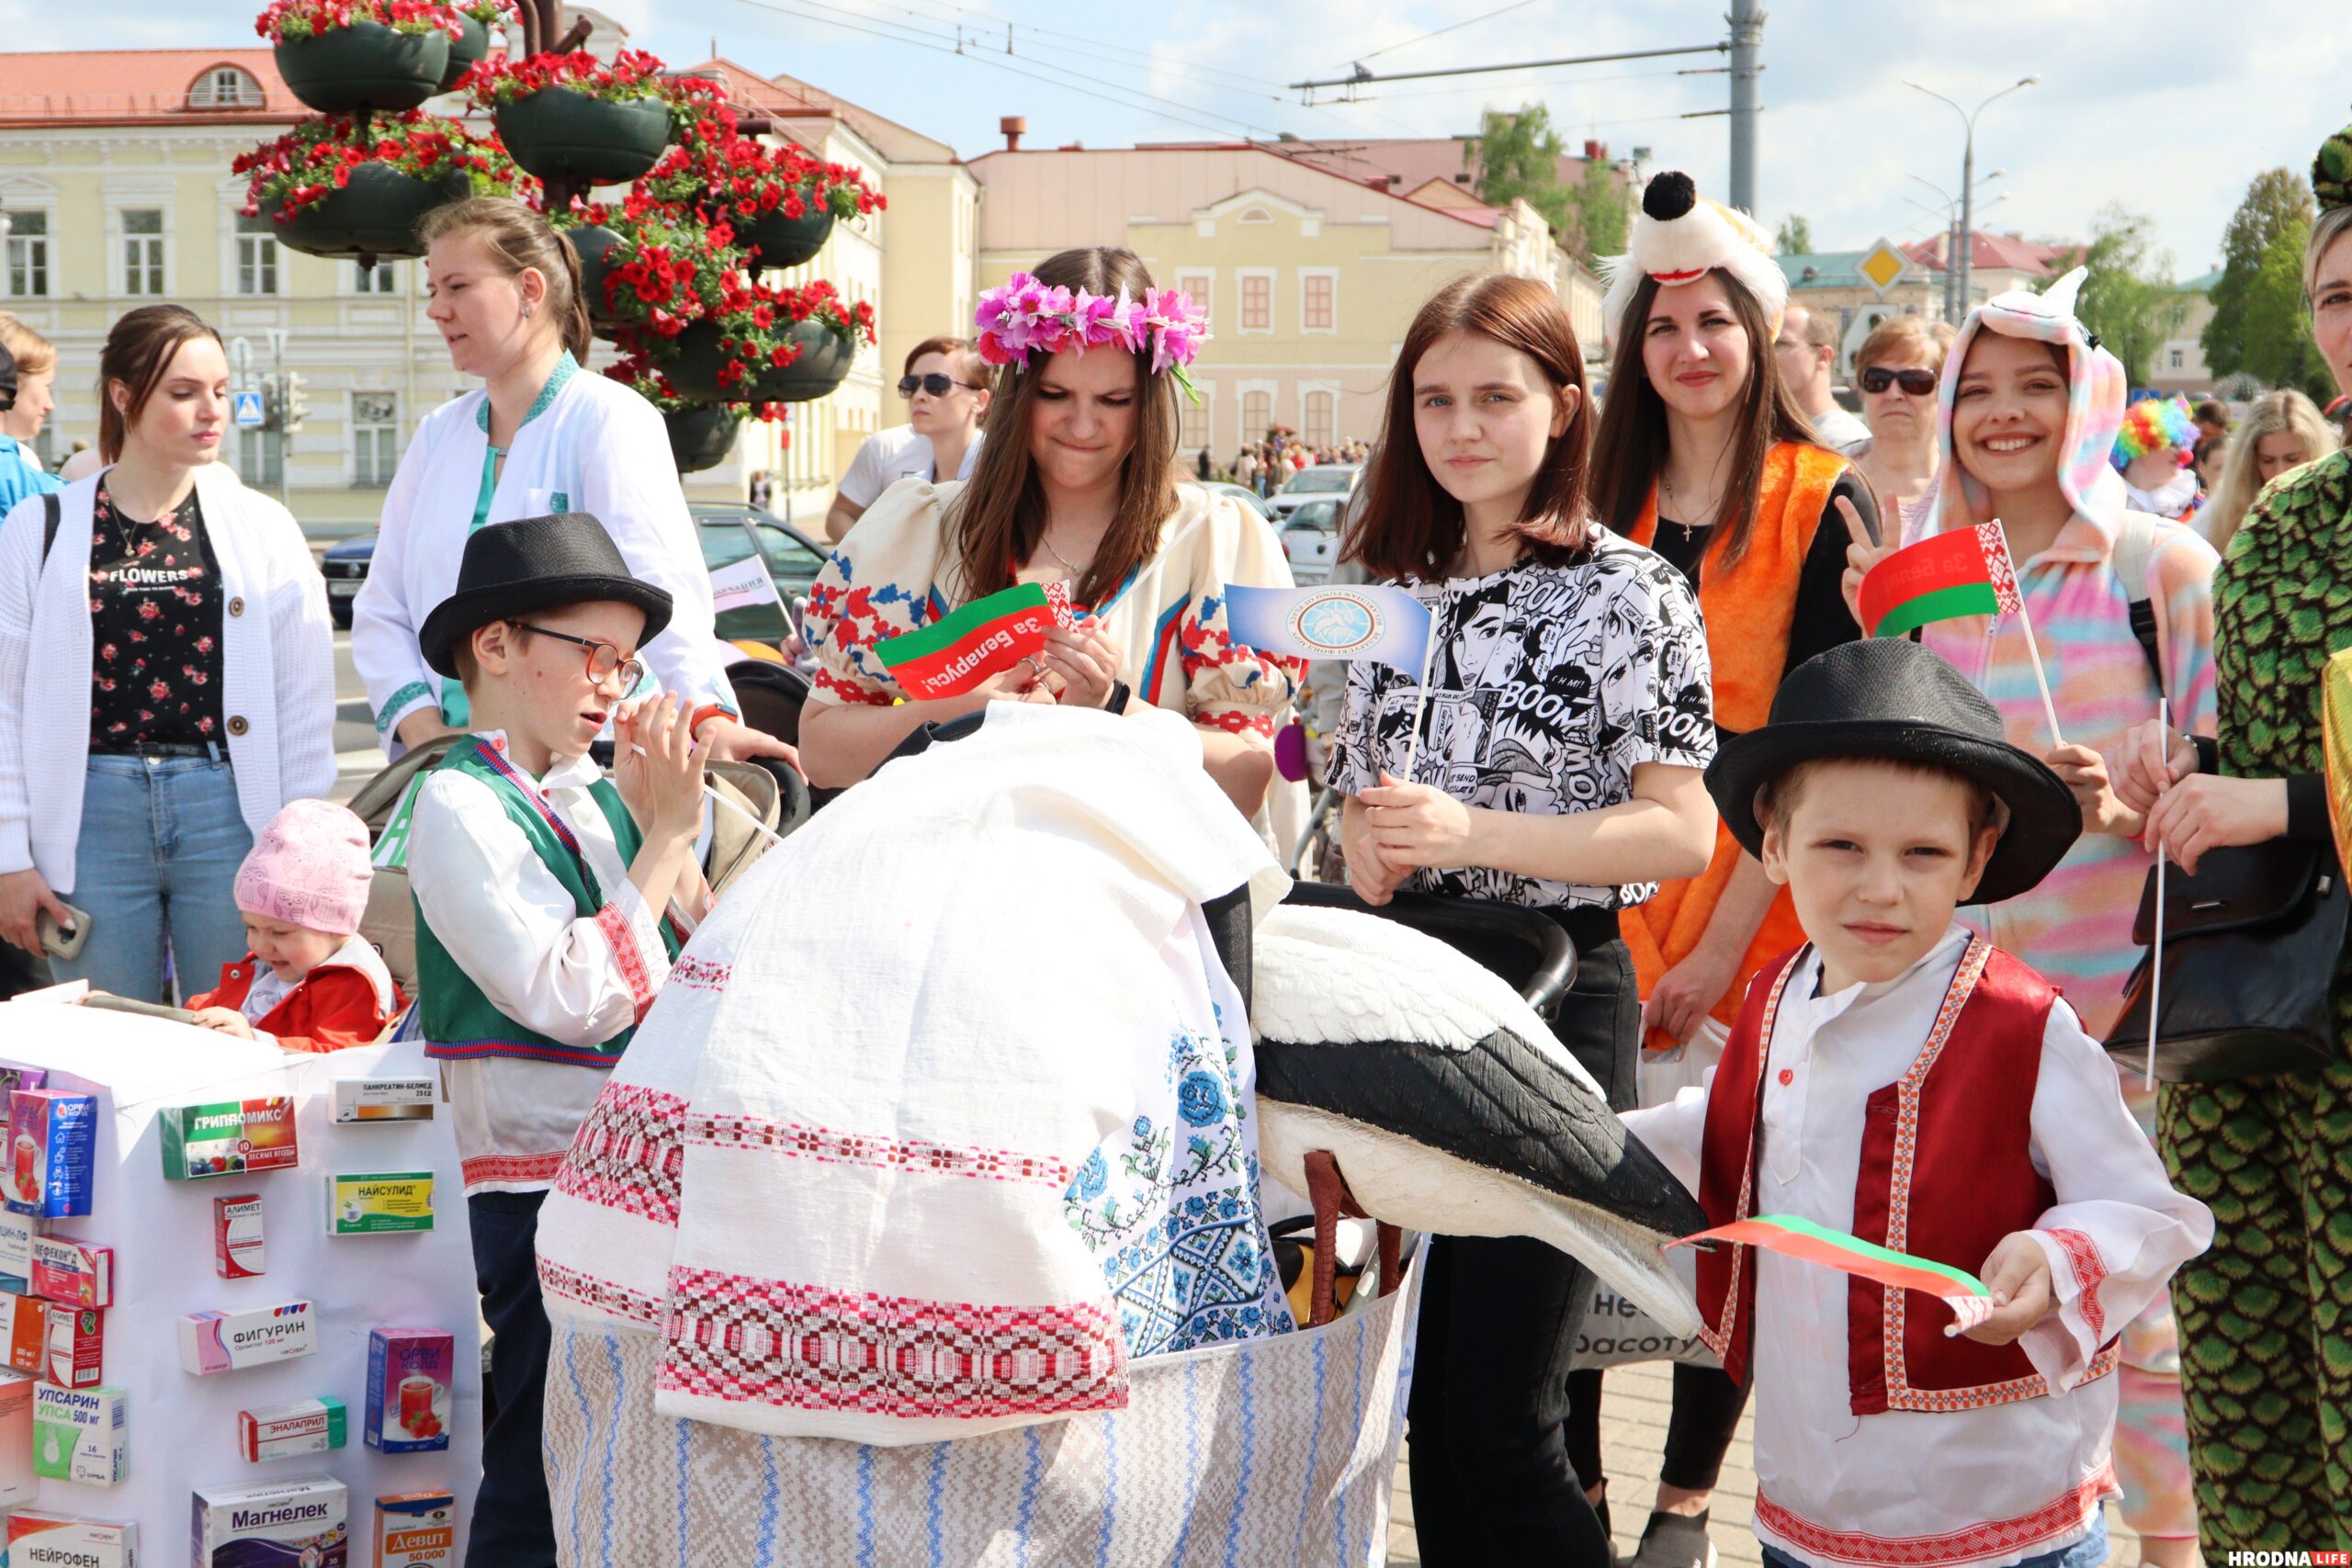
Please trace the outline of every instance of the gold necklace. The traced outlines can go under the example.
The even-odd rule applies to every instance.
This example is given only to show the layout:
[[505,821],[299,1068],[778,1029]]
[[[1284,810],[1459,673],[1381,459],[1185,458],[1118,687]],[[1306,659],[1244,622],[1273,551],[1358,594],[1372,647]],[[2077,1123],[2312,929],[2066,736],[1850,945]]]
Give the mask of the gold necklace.
[[[1657,481],[1665,507],[1677,513],[1680,510],[1675,502],[1671,482],[1662,468]],[[1693,525],[1678,515],[1672,519],[1680,529],[1683,541],[1687,545],[1692,536]]]
[[1041,529],[1039,544],[1069,576],[1073,581],[1083,576],[1084,569],[1073,564],[1052,546],[1046,531]]

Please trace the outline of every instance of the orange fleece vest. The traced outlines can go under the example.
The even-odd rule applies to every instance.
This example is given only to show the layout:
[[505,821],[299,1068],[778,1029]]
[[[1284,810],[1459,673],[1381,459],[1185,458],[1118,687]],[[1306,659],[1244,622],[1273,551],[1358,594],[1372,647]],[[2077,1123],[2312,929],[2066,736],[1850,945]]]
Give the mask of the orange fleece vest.
[[[1763,727],[1785,666],[1799,576],[1836,482],[1849,466],[1843,457],[1809,445],[1781,442],[1768,453],[1747,549],[1735,568],[1723,569],[1724,539],[1716,538],[1702,560],[1699,594],[1712,666],[1714,722],[1725,732],[1739,733]],[[1654,899],[1621,913],[1621,931],[1635,966],[1640,994],[1646,1001],[1663,974],[1695,950],[1743,852],[1721,824],[1707,870],[1697,877],[1663,884]],[[1736,1020],[1751,980],[1762,966],[1805,941],[1785,887],[1780,891],[1712,1016],[1727,1026]],[[1635,543],[1649,547],[1658,526],[1655,487],[1631,536]],[[1668,1050],[1680,1043],[1654,1029],[1643,1043],[1647,1049]]]

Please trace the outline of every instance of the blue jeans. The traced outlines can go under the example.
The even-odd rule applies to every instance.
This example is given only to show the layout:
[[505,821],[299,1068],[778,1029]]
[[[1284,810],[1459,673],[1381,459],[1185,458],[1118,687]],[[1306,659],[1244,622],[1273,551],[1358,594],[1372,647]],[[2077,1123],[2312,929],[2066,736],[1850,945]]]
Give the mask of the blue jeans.
[[225,750],[219,759],[96,755],[87,760],[74,892],[62,897],[90,915],[90,933],[78,959],[51,961],[56,980],[87,979],[94,988],[147,1001],[163,994],[166,951],[182,997],[215,987],[221,967],[246,953],[243,918],[232,898],[233,879],[252,844]]
[[[2109,1553],[2109,1542],[2103,1508],[2090,1533],[2064,1549],[2022,1559],[2014,1568],[2102,1568]],[[1771,1546],[1762,1546],[1762,1557],[1767,1568],[1809,1568],[1808,1564]]]

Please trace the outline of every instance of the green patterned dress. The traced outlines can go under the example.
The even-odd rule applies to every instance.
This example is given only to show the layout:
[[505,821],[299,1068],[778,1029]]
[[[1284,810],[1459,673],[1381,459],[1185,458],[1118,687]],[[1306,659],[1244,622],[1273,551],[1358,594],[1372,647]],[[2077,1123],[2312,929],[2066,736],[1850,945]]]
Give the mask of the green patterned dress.
[[[2210,1563],[2230,1549],[2352,1549],[2352,1060],[2323,1071],[2164,1088],[2158,1141],[2177,1189],[2211,1207],[2218,1228],[2212,1248],[2180,1269],[2173,1284],[2203,1551]],[[2215,583],[2219,737],[2222,773],[2275,779],[2322,771],[2321,674],[2331,654],[2352,644],[2352,453],[2339,452],[2269,486],[2233,540]],[[2335,1001],[2340,1034],[2352,1043],[2352,961],[2339,964]]]

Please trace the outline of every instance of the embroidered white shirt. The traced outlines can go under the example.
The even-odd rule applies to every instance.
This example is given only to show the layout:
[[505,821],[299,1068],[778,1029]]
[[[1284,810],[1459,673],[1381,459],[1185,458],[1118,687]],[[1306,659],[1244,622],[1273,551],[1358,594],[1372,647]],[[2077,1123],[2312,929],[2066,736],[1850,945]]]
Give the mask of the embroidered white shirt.
[[[2089,1532],[2103,1497],[2116,1490],[2109,1457],[2118,1389],[2112,1373],[2082,1382],[2095,1356],[2212,1236],[2211,1213],[2170,1188],[2159,1159],[2122,1102],[2116,1068],[2062,1000],[2050,1011],[2031,1112],[2030,1159],[2057,1193],[2032,1233],[2049,1257],[2057,1311],[2018,1342],[2054,1394],[1963,1412],[1852,1415],[1848,1368],[1848,1275],[1759,1250],[1752,1358],[1755,1394],[1756,1532],[1762,1540],[1808,1562],[1996,1567],[2064,1547]],[[1897,979],[1818,996],[1819,958],[1803,958],[1783,993],[1763,1076],[1759,1170],[1753,1213],[1794,1214],[1850,1232],[1867,1098],[1902,1077],[1922,1051],[1970,934],[1956,924],[1926,957]],[[1700,1087],[1657,1109],[1624,1113],[1624,1121],[1695,1192],[1708,1089]],[[1905,1311],[1949,1312],[1914,1292]],[[1915,1193],[1914,1202],[1965,1201],[1966,1195]]]
[[[548,803],[571,829],[607,905],[594,916],[579,917],[573,897],[543,863],[487,783],[447,769],[428,773],[414,807],[407,867],[419,908],[455,962],[499,1010],[532,1031],[568,1044],[594,1047],[634,1023],[669,973],[657,912],[629,881],[609,823],[587,792],[602,773],[592,758],[560,758],[537,784]],[[603,1071],[570,1064],[494,1056],[442,1063],[468,1192],[544,1190],[606,1078]]]

